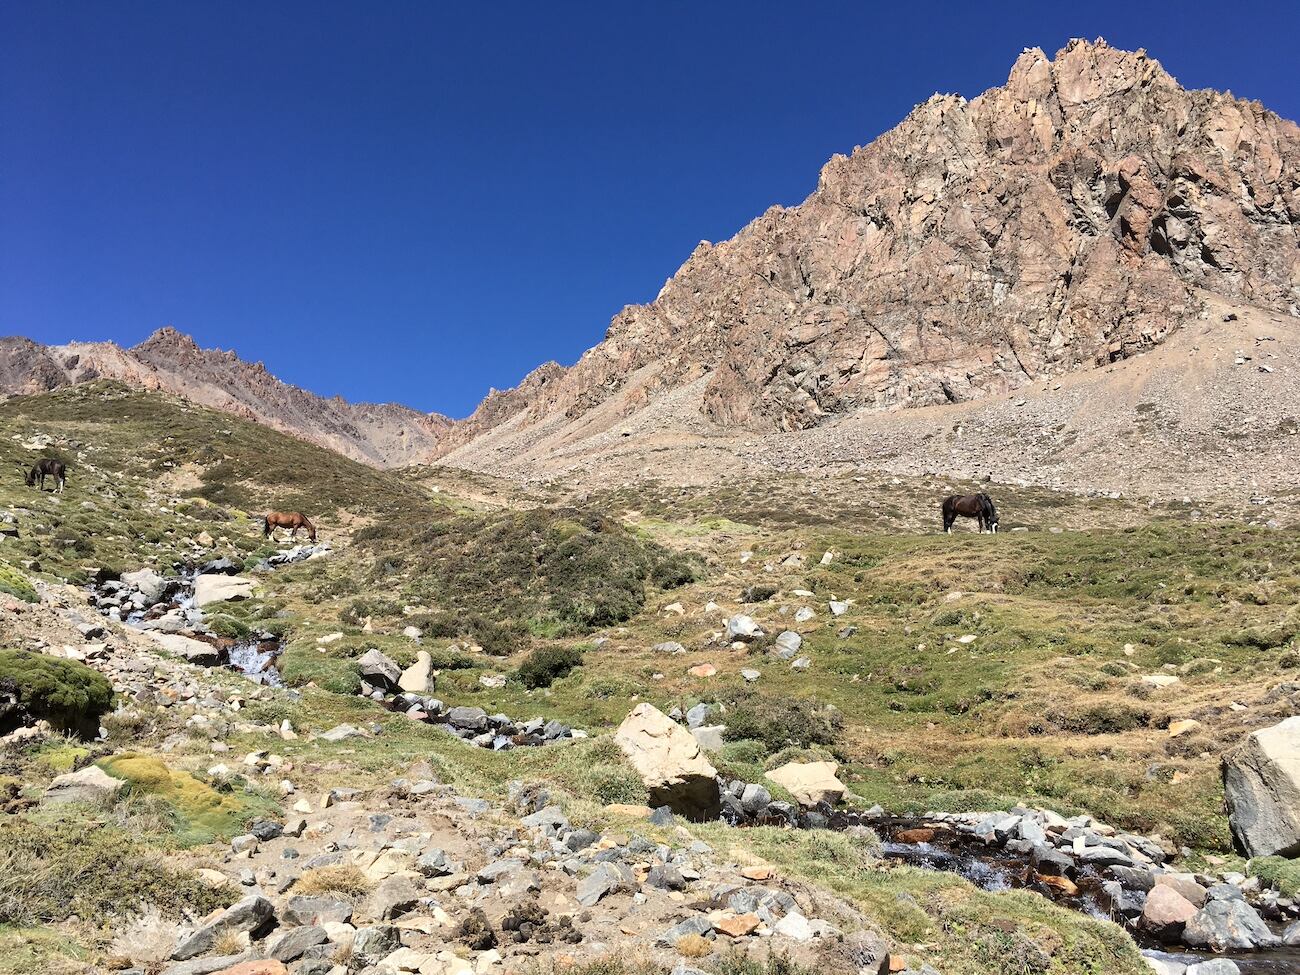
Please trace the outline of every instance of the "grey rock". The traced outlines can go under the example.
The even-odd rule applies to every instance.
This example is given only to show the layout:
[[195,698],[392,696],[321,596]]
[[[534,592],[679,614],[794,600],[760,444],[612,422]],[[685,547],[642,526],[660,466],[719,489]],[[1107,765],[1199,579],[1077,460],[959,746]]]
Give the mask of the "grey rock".
[[680,870],[672,864],[657,864],[651,868],[646,880],[648,886],[660,889],[676,891],[680,891],[686,889],[686,882]]
[[328,936],[323,928],[313,925],[288,928],[271,942],[268,953],[271,958],[285,963],[297,960],[310,948],[328,941]]
[[290,898],[284,909],[283,918],[286,924],[308,926],[328,922],[347,923],[352,919],[353,908],[350,902],[343,899],[320,896],[307,896],[299,895]]
[[686,711],[686,721],[689,728],[697,728],[705,724],[708,720],[711,709],[711,705],[702,702],[695,705]]
[[749,641],[760,638],[765,634],[762,629],[750,616],[743,614],[738,614],[728,619],[726,625],[727,639],[731,641]]
[[1109,867],[1131,867],[1135,864],[1130,856],[1108,846],[1099,845],[1086,848],[1078,854],[1078,862],[1102,869]]
[[474,731],[482,731],[488,727],[488,717],[485,710],[478,707],[458,706],[451,709],[448,713],[447,722],[454,727]]
[[247,954],[242,953],[232,955],[212,956],[190,960],[164,969],[162,975],[208,975],[233,966],[248,958]]
[[1291,857],[1300,852],[1300,716],[1292,716],[1275,725],[1255,731],[1223,758],[1223,781],[1231,831],[1239,848],[1249,857],[1276,855]]
[[600,864],[585,878],[579,883],[576,898],[579,903],[587,908],[593,906],[609,894],[620,891],[636,890],[635,878],[629,868],[619,863],[606,862]]
[[540,828],[549,826],[559,830],[567,829],[569,825],[568,819],[558,807],[549,806],[524,817],[521,821],[523,825],[529,828]]
[[695,915],[681,921],[664,931],[656,940],[656,944],[662,947],[675,947],[678,941],[687,936],[694,935],[713,939],[713,923],[708,917],[701,915]]
[[567,849],[573,852],[577,852],[590,846],[599,839],[599,834],[587,829],[579,829],[572,832],[565,837],[564,844]]
[[397,928],[385,925],[358,928],[353,939],[353,955],[366,964],[374,964],[401,947],[400,934]]
[[229,932],[253,932],[274,917],[274,908],[270,901],[260,895],[252,895],[234,904],[211,922],[200,928],[177,946],[172,955],[173,961],[185,961],[210,951],[220,935]]
[[421,894],[406,877],[399,874],[388,877],[380,883],[371,898],[371,915],[381,920],[390,920],[400,917],[413,909],[418,904]]
[[1187,922],[1183,934],[1183,942],[1191,947],[1206,948],[1216,951],[1241,950],[1249,951],[1278,945],[1280,941],[1270,930],[1254,909],[1243,901],[1235,900],[1211,900]]
[[440,849],[431,849],[420,855],[415,862],[415,867],[424,877],[436,877],[445,876],[453,872],[445,853]]
[[396,663],[376,648],[371,648],[357,660],[357,667],[361,678],[374,687],[390,692],[398,692],[402,670]]
[[774,641],[774,653],[782,659],[791,659],[797,655],[802,645],[803,639],[801,635],[794,631],[786,630],[779,634]]
[[523,869],[525,865],[523,860],[510,858],[493,861],[482,868],[476,875],[479,882],[485,884],[495,883]]
[[1050,876],[1066,876],[1073,870],[1074,864],[1071,857],[1060,851],[1045,845],[1035,845],[1030,854],[1030,859],[1039,874]]

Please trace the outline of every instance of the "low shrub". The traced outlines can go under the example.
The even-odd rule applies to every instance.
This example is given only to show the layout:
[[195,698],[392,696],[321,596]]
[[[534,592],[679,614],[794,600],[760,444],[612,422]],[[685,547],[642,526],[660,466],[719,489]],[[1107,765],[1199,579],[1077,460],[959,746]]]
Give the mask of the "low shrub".
[[358,867],[350,865],[340,865],[315,868],[304,871],[294,884],[293,889],[294,894],[310,896],[315,895],[336,894],[351,898],[359,898],[367,896],[375,887]]
[[700,579],[702,573],[698,558],[692,555],[681,553],[673,553],[657,561],[650,571],[649,580],[652,584],[663,590],[675,589]]
[[772,754],[790,746],[805,747],[823,745],[834,748],[839,744],[843,727],[843,718],[838,709],[822,704],[812,697],[770,696],[743,689],[738,689],[723,697],[723,703],[728,707],[725,713],[726,739],[733,741],[747,740],[761,741]]
[[1151,717],[1149,710],[1119,702],[1102,702],[1054,708],[1047,712],[1047,719],[1063,731],[1084,734],[1101,734],[1123,732],[1147,726]]
[[565,677],[574,669],[582,665],[583,657],[582,651],[575,647],[552,646],[535,649],[519,667],[516,673],[518,679],[527,689],[548,688],[555,680]]
[[60,730],[91,734],[98,728],[98,720],[110,707],[113,693],[111,684],[100,672],[77,662],[19,650],[0,650],[0,733],[6,733],[36,720],[44,719]]

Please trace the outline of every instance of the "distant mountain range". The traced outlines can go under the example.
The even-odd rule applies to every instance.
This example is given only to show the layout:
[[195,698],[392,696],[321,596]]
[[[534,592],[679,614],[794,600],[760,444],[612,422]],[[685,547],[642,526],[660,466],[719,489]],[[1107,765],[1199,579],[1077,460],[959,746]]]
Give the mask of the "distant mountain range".
[[339,398],[324,398],[276,379],[262,364],[242,361],[234,352],[202,349],[191,338],[170,327],[159,329],[144,342],[128,349],[106,342],[43,346],[24,338],[0,338],[0,390],[9,394],[32,394],[99,378],[120,380],[142,388],[167,391],[206,406],[236,414],[376,466],[401,466],[416,463],[435,454],[452,421],[438,414],[427,414],[396,404],[351,404]]
[[227,352],[204,350],[169,328],[129,351],[102,342],[45,348],[19,338],[0,342],[0,391],[27,394],[103,375],[171,392],[252,418],[375,465],[396,466],[448,456],[473,464],[476,455],[535,454],[610,432],[650,410],[701,432],[804,430],[846,413],[957,403],[1006,392],[1038,379],[1102,365],[1149,350],[1205,314],[1205,296],[1300,316],[1300,129],[1258,104],[1213,91],[1187,91],[1145,53],[1075,40],[1051,60],[1038,48],[1021,53],[1006,84],[974,99],[935,94],[889,133],[823,167],[816,190],[798,207],[773,207],[727,242],[701,244],[649,305],[628,307],[613,319],[605,339],[570,368],[548,362],[512,390],[490,393],[470,418],[456,422],[393,405],[346,404],[291,387]]

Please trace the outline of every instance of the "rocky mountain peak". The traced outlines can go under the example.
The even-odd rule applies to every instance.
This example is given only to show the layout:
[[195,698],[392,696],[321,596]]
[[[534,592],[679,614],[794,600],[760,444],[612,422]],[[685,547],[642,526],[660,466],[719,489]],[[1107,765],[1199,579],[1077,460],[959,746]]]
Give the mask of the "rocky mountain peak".
[[[1077,39],[1050,58],[1036,47],[1018,56],[1005,84],[973,98],[939,94],[918,105],[894,130],[824,165],[814,192],[800,206],[770,208],[727,242],[699,244],[651,304],[623,309],[610,324],[605,340],[568,369],[495,396],[445,443],[450,449],[506,422],[516,442],[536,449],[521,429],[533,426],[562,442],[561,428],[593,435],[670,396],[677,416],[690,398],[703,429],[802,430],[851,411],[948,404],[1002,393],[1040,378],[1109,363],[1153,348],[1202,314],[1205,293],[1300,315],[1300,129],[1258,105],[1212,91],[1184,91],[1155,58]],[[512,449],[498,437],[490,448],[499,455]]]
[[134,347],[132,351],[143,353],[169,353],[192,354],[202,350],[191,336],[177,329],[173,326],[168,325],[157,329],[144,341]]

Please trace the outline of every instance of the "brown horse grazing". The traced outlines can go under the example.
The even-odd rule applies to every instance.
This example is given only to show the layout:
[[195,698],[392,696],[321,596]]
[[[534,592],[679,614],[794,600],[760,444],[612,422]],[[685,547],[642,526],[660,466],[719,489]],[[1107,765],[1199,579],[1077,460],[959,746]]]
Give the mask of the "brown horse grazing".
[[64,463],[57,460],[47,458],[39,461],[26,475],[25,482],[27,486],[35,486],[39,480],[40,490],[44,490],[46,477],[51,476],[55,478],[57,492],[62,492],[66,484],[67,467]]
[[284,512],[274,511],[267,514],[264,519],[264,537],[270,537],[275,528],[285,528],[291,530],[291,539],[295,538],[298,529],[305,528],[309,535],[310,540],[314,543],[317,538],[316,529],[306,517],[298,512]]
[[996,534],[999,521],[999,516],[990,497],[986,493],[959,496],[955,495],[946,497],[942,503],[943,528],[946,533],[951,533],[952,526],[958,516],[971,517],[977,519],[978,528],[981,533],[986,529]]

